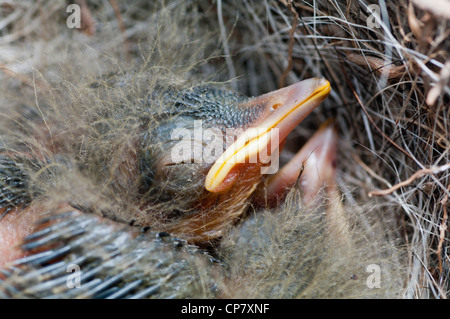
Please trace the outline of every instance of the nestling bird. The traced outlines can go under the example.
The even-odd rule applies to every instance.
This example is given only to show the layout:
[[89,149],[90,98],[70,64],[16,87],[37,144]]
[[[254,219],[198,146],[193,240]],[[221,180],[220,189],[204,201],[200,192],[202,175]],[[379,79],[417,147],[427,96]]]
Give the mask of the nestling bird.
[[[329,82],[322,79],[311,79],[250,100],[233,92],[207,86],[201,86],[179,91],[173,88],[157,89],[150,93],[138,108],[139,114],[139,129],[132,138],[129,156],[114,167],[112,189],[126,192],[131,185],[136,188],[133,200],[138,203],[139,211],[126,217],[119,217],[110,212],[112,218],[143,227],[150,227],[163,231],[168,231],[185,239],[194,244],[207,243],[222,236],[224,231],[241,216],[250,203],[250,198],[262,178],[265,164],[270,164],[270,156],[276,153],[290,131],[327,96],[330,90]],[[28,169],[37,171],[46,170],[48,165],[66,165],[58,156],[64,157],[62,142],[53,140],[47,149],[56,150],[51,159],[34,160],[19,158],[17,154],[2,157],[3,163],[4,185],[2,193],[5,215],[12,208],[30,200],[30,183],[27,179],[26,168],[19,169],[28,163]],[[98,154],[87,145],[79,146],[84,154],[79,155],[74,167],[82,173],[98,169],[102,178],[100,167],[95,166]],[[88,202],[71,199],[69,204],[85,211],[98,209]],[[51,184],[63,177],[63,173],[51,171],[44,182]],[[178,132],[188,133],[181,140]],[[199,122],[204,124],[199,128],[195,127]],[[215,147],[206,151],[213,142]],[[107,142],[102,135],[99,141]],[[184,153],[180,155],[178,151],[180,147]],[[170,204],[162,209],[161,204]],[[208,130],[213,133],[207,138]],[[157,109],[164,110],[157,114]],[[43,139],[42,144],[49,143]],[[197,153],[204,157],[198,158]]]
[[[332,122],[326,123],[286,166],[272,174],[264,175],[276,159],[289,132],[329,94],[330,86],[326,80],[317,78],[307,80],[256,98],[247,98],[217,86],[205,85],[182,89],[157,85],[151,92],[129,105],[125,104],[114,114],[103,108],[99,112],[104,119],[92,117],[91,132],[80,130],[74,139],[63,132],[58,137],[58,125],[54,126],[52,139],[37,140],[36,145],[45,145],[27,152],[4,152],[1,158],[1,198],[3,218],[0,224],[0,236],[8,245],[3,245],[2,262],[5,280],[0,286],[2,296],[31,297],[192,297],[235,296],[233,288],[238,283],[258,281],[246,286],[256,290],[246,295],[257,297],[302,297],[301,292],[313,277],[314,268],[324,264],[317,250],[328,251],[334,242],[351,257],[357,254],[350,229],[354,224],[343,215],[334,184],[337,135]],[[264,263],[278,258],[282,269],[271,277],[287,288],[270,289],[257,287],[265,270]],[[82,270],[81,289],[72,290],[68,282],[67,266],[75,265]],[[101,96],[112,87],[100,81],[90,85],[90,90]],[[106,125],[114,118],[131,125],[126,129]],[[284,280],[284,272],[293,268],[295,280]],[[306,241],[316,241],[316,249],[303,247]],[[124,134],[118,144],[113,138],[117,133]],[[313,257],[318,259],[312,264],[303,262]],[[280,222],[274,231],[266,230]],[[284,253],[280,246],[291,247]],[[200,120],[203,131],[197,132]],[[241,269],[240,265],[246,261],[248,266]],[[259,234],[254,237],[255,225]],[[328,201],[323,202],[323,191]],[[322,291],[316,292],[317,296],[322,297]],[[119,205],[112,196],[120,199]],[[273,252],[276,245],[279,255]],[[123,222],[118,224],[108,219]]]
[[[194,72],[181,81],[176,69],[182,59],[172,65],[159,65],[152,55],[141,67],[125,71],[119,69],[96,78],[69,80],[42,88],[34,87],[30,105],[24,102],[18,111],[19,117],[9,114],[1,119],[0,168],[0,297],[63,298],[204,298],[396,297],[401,296],[402,264],[395,248],[361,207],[343,207],[335,182],[338,137],[333,121],[326,122],[285,166],[278,168],[279,155],[290,132],[327,97],[331,89],[329,81],[321,78],[309,79],[254,98],[249,98],[229,89],[224,83],[211,83]],[[371,264],[380,267],[372,285],[366,282]]]

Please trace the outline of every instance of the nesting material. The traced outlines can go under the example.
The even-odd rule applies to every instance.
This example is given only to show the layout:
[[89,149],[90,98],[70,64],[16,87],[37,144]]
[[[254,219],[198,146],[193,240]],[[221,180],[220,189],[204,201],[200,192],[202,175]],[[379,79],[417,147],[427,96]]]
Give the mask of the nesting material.
[[[284,204],[273,210],[250,207],[233,230],[225,234],[221,243],[206,255],[189,246],[166,256],[179,271],[162,267],[165,278],[174,276],[175,280],[138,282],[145,269],[146,256],[138,260],[124,278],[117,277],[117,269],[131,263],[129,259],[141,251],[162,253],[177,240],[171,238],[155,246],[137,241],[126,245],[125,250],[113,245],[124,257],[125,262],[100,245],[91,249],[95,262],[108,264],[87,280],[91,283],[80,297],[105,296],[121,291],[115,296],[166,297],[332,297],[351,298],[368,297],[445,298],[449,295],[448,213],[450,146],[449,121],[449,12],[446,0],[438,10],[423,0],[386,2],[350,1],[211,1],[150,3],[135,0],[129,5],[111,0],[98,5],[80,0],[84,25],[79,29],[68,27],[67,3],[63,1],[17,1],[0,3],[0,154],[19,156],[26,164],[30,190],[23,198],[38,197],[49,211],[58,211],[63,203],[70,202],[74,210],[89,210],[95,214],[86,219],[88,231],[116,231],[117,238],[136,238],[131,226],[111,226],[110,218],[122,224],[138,223],[142,206],[133,200],[140,191],[133,172],[116,171],[125,162],[131,167],[136,164],[137,152],[135,137],[140,125],[142,106],[135,106],[148,92],[161,87],[183,90],[201,83],[224,85],[248,96],[256,96],[311,77],[321,76],[329,80],[333,89],[328,99],[291,134],[281,158],[282,162],[288,161],[322,123],[333,116],[339,131],[337,182],[340,195],[322,203],[313,209],[303,204],[298,187],[290,191]],[[65,285],[62,268],[51,274],[56,290],[46,290],[39,269],[46,261],[33,262],[29,258],[5,275],[8,279],[0,284],[1,296],[76,296],[58,289],[58,279]],[[352,235],[342,246],[327,229],[326,218],[330,206],[343,211]],[[85,256],[86,248],[72,241],[70,234],[62,234],[71,249],[58,255],[66,263]],[[155,209],[176,210],[188,197],[181,194],[173,201],[154,204]],[[191,282],[194,288],[172,294],[183,280],[193,276],[200,280]],[[381,272],[381,289],[368,283],[368,279],[378,268]],[[158,119],[157,108],[154,116],[147,118],[150,124]],[[69,230],[82,221],[73,217]],[[147,237],[151,243],[157,233],[152,232]],[[83,170],[77,169],[80,158],[84,165]],[[119,282],[119,290],[107,290]]]

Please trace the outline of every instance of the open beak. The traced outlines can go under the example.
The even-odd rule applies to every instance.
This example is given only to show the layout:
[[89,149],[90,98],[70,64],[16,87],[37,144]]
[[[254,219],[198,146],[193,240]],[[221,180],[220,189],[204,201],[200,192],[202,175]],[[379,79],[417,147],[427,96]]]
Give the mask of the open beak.
[[299,183],[300,188],[303,193],[303,201],[307,204],[313,204],[315,199],[319,192],[323,187],[333,187],[335,183],[336,173],[336,157],[337,151],[338,135],[335,127],[334,120],[328,120],[320,126],[317,131],[288,163],[287,163],[275,174],[266,180],[264,188],[260,188],[254,195],[253,203],[258,206],[264,206],[275,207],[282,201],[290,188]]
[[251,100],[241,107],[252,107],[263,104],[264,110],[248,129],[244,131],[231,146],[229,146],[213,165],[206,176],[205,187],[208,191],[216,193],[223,191],[232,186],[238,175],[238,171],[234,168],[239,164],[260,162],[265,158],[270,157],[274,151],[278,150],[279,146],[296,126],[327,97],[331,90],[330,83],[322,78],[312,78],[278,90],[262,95]]

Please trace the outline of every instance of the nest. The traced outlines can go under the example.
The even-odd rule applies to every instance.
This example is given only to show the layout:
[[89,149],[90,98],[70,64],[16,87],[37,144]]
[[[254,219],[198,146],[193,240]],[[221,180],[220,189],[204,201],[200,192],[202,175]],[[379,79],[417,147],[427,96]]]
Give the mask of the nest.
[[[254,96],[314,76],[321,76],[330,80],[333,90],[328,100],[295,131],[298,141],[306,140],[320,124],[330,117],[335,118],[339,128],[340,145],[338,182],[346,204],[373,203],[375,207],[371,213],[386,225],[386,235],[402,243],[407,248],[409,270],[404,282],[406,298],[446,298],[449,294],[449,235],[447,230],[450,187],[450,140],[449,127],[450,76],[449,37],[450,3],[440,0],[440,5],[431,6],[424,0],[384,2],[326,0],[316,1],[249,1],[229,2],[201,0],[187,5],[177,1],[147,5],[147,1],[135,1],[129,5],[111,0],[96,4],[80,0],[82,26],[78,29],[69,29],[66,1],[4,1],[0,3],[0,82],[5,83],[0,100],[0,112],[11,117],[11,109],[17,110],[17,116],[25,116],[22,108],[25,104],[38,106],[38,97],[48,89],[48,82],[63,82],[69,89],[75,77],[80,83],[94,80],[97,75],[106,73],[112,68],[121,71],[158,58],[162,64],[174,65],[174,61],[184,61],[176,71],[167,72],[165,77],[174,82],[192,81],[192,73],[212,81],[224,81],[237,91]],[[0,147],[6,147],[16,135],[0,138]],[[183,58],[174,59],[176,52],[184,52]],[[155,43],[155,38],[171,40]]]

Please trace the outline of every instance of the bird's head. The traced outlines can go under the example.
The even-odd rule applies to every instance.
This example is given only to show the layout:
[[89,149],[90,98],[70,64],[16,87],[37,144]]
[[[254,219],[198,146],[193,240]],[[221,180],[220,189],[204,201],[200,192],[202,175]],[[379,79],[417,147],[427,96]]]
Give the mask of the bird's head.
[[[329,82],[321,78],[314,78],[253,98],[248,98],[229,91],[216,88],[212,86],[202,86],[179,91],[171,89],[153,92],[147,102],[151,111],[152,104],[157,104],[162,111],[155,115],[157,124],[143,130],[140,140],[138,159],[141,179],[141,191],[144,199],[142,208],[148,224],[158,224],[164,229],[197,243],[219,238],[227,227],[236,221],[250,204],[250,199],[264,175],[276,174],[278,170],[278,156],[284,142],[289,133],[313,110],[325,99],[331,90]],[[160,203],[164,203],[164,210],[158,209]]]

